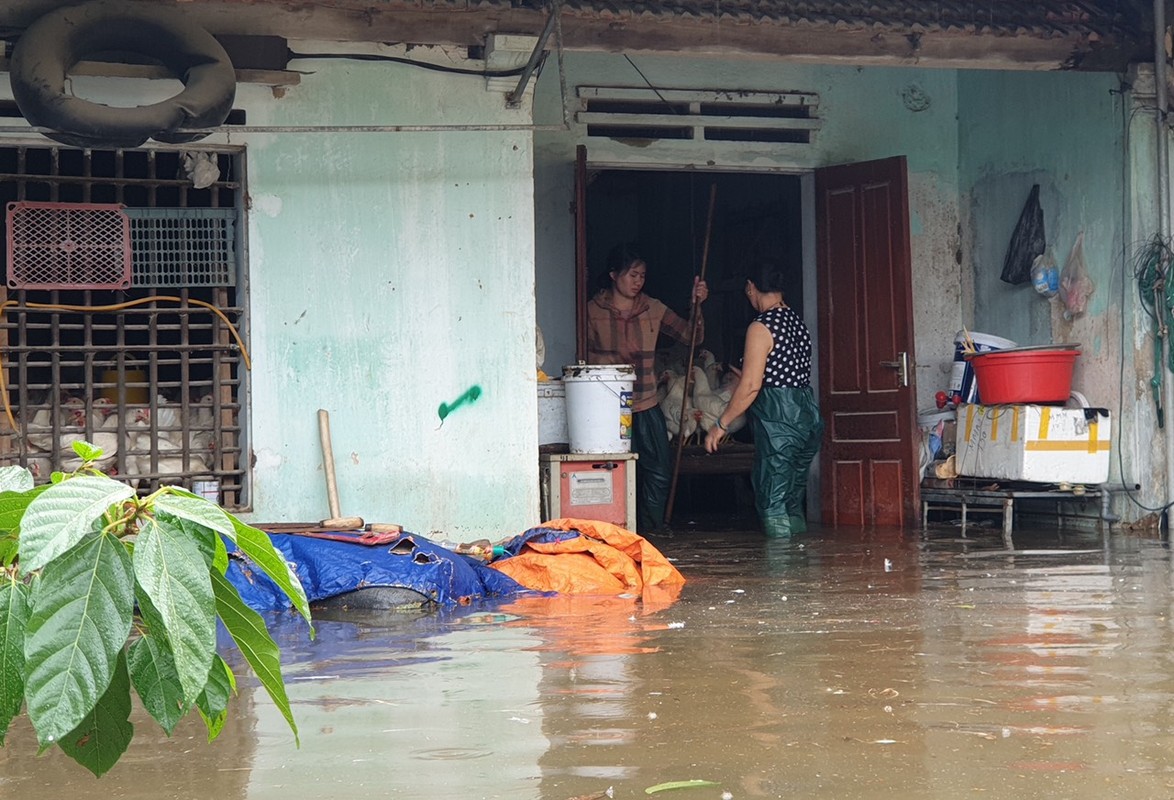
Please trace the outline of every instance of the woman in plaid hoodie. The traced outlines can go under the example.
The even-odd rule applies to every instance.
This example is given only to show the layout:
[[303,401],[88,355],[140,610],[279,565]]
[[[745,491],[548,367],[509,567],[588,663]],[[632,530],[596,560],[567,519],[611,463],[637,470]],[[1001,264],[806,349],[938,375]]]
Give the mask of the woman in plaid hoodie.
[[[632,443],[637,455],[637,514],[639,531],[648,532],[662,529],[671,481],[671,460],[666,422],[657,402],[657,379],[654,363],[657,341],[661,333],[687,345],[692,343],[689,322],[675,313],[662,302],[643,293],[648,265],[631,245],[619,245],[609,252],[607,265],[611,286],[600,291],[588,304],[588,364],[632,364],[635,369],[633,396]],[[695,276],[693,294],[698,304],[698,330],[696,344],[704,337],[699,305],[709,296],[706,283]]]

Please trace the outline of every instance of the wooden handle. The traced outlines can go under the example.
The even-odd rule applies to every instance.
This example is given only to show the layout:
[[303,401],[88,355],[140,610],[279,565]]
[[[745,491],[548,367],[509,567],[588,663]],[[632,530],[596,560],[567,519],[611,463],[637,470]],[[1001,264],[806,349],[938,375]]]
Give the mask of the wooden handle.
[[329,509],[331,518],[341,518],[332,447],[328,411],[319,408],[318,413],[319,427],[328,499]]
[[343,517],[323,520],[319,522],[319,527],[329,530],[360,530],[364,529],[364,520],[360,517]]

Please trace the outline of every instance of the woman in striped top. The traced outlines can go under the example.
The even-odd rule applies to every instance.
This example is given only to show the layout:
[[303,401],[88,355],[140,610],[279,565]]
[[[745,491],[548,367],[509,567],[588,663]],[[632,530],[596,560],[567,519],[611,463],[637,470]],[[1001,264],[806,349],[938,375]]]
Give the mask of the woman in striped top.
[[[672,472],[666,421],[657,403],[654,359],[658,337],[662,334],[684,344],[690,344],[692,334],[688,323],[659,300],[648,296],[643,292],[647,271],[646,262],[631,245],[619,245],[609,252],[607,264],[611,285],[598,293],[588,304],[588,364],[633,364],[635,373],[632,409],[632,447],[637,454],[637,522],[640,533],[655,532],[663,528]],[[709,296],[706,282],[694,277],[694,296],[699,304]],[[699,308],[697,342],[704,336]]]

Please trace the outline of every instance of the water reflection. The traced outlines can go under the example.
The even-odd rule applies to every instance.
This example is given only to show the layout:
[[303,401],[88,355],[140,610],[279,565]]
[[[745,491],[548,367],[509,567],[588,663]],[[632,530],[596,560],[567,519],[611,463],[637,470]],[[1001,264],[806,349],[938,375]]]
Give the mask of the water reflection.
[[966,536],[945,528],[927,533],[886,530],[816,532],[790,542],[770,542],[740,531],[699,532],[658,543],[690,580],[677,598],[531,597],[444,613],[320,617],[315,642],[294,619],[277,626],[302,744],[300,749],[268,699],[245,681],[225,735],[209,746],[197,721],[168,739],[136,712],[137,729],[147,732],[118,767],[98,782],[57,754],[34,759],[32,733],[21,723],[0,755],[0,796],[39,798],[328,798],[379,797],[565,800],[614,788],[616,798],[644,796],[645,787],[667,781],[706,779],[719,786],[689,791],[692,797],[937,798],[971,795],[1002,797],[1168,797],[1174,782],[1169,753],[1174,743],[1170,556],[1162,542],[1070,532],[1017,533],[1011,552],[997,533]]

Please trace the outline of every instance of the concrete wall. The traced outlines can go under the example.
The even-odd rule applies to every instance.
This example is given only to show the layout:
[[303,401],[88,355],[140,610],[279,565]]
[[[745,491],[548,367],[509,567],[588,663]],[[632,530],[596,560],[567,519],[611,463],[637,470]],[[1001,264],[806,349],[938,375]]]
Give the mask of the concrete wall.
[[[1148,400],[1132,390],[1123,402],[1122,364],[1134,375],[1133,344],[1128,345],[1130,358],[1123,358],[1122,317],[1129,332],[1134,329],[1136,286],[1132,279],[1132,248],[1126,246],[1131,214],[1128,203],[1124,99],[1116,76],[1067,73],[1025,73],[961,72],[958,77],[960,180],[966,236],[966,267],[973,275],[974,303],[964,305],[965,322],[971,329],[1003,336],[1025,345],[1078,342],[1082,347],[1072,387],[1086,395],[1091,405],[1111,408],[1118,426],[1113,443],[1119,448],[1122,425],[1130,438],[1137,432],[1137,410]],[[1059,298],[1045,299],[1028,284],[1012,286],[999,278],[1016,223],[1033,184],[1039,184],[1046,238],[1058,265],[1063,269],[1082,230],[1084,260],[1095,287],[1086,313],[1068,321]],[[1128,446],[1122,455],[1131,462],[1136,451]],[[1113,475],[1118,475],[1117,458],[1113,458]]]
[[[532,175],[529,133],[451,131],[438,133],[282,134],[249,138],[249,183],[253,204],[249,231],[254,361],[252,385],[255,515],[259,519],[316,519],[326,514],[315,410],[329,409],[343,512],[461,539],[518,533],[538,520],[534,346]],[[248,97],[249,120],[261,124],[467,124],[528,122],[528,111],[507,112],[503,98],[475,77],[447,75],[394,64],[310,62],[314,72],[283,98]],[[442,404],[451,405],[471,391],[480,395],[440,418]]]
[[[574,357],[574,257],[572,204],[574,147],[586,143],[592,165],[804,173],[821,166],[901,155],[908,156],[909,171],[918,395],[920,408],[932,405],[933,393],[948,386],[954,336],[962,321],[960,306],[965,277],[959,261],[957,88],[955,72],[941,70],[825,67],[767,62],[638,55],[631,58],[640,72],[621,55],[571,53],[566,56],[566,77],[572,104],[576,85],[646,87],[642,73],[652,84],[663,88],[817,92],[822,125],[807,152],[800,154],[793,148],[722,146],[709,142],[677,142],[664,146],[587,139],[585,129],[573,123],[571,132],[535,134],[536,272],[538,319],[546,342],[548,371],[556,372]],[[549,68],[539,81],[535,110],[536,122],[557,122],[561,117],[558,76]],[[809,324],[814,328],[816,308],[808,304]],[[807,264],[808,278],[813,282],[814,264]]]
[[[232,135],[230,144],[247,147],[249,347],[252,361],[248,440],[254,460],[251,521],[309,521],[329,517],[316,410],[330,411],[342,513],[463,540],[514,535],[539,521],[535,373],[533,182],[530,133],[450,131],[425,133],[288,133]],[[317,60],[297,62],[302,84],[287,90],[241,84],[236,103],[253,125],[528,124],[530,109],[507,110],[501,91],[487,91],[485,80],[389,63]],[[175,92],[177,82],[79,81],[87,98],[131,106]],[[476,70],[459,52],[414,47],[410,57]],[[330,43],[300,42],[290,45],[303,53],[338,49]],[[438,411],[472,392],[480,395],[457,406],[443,421]]]

